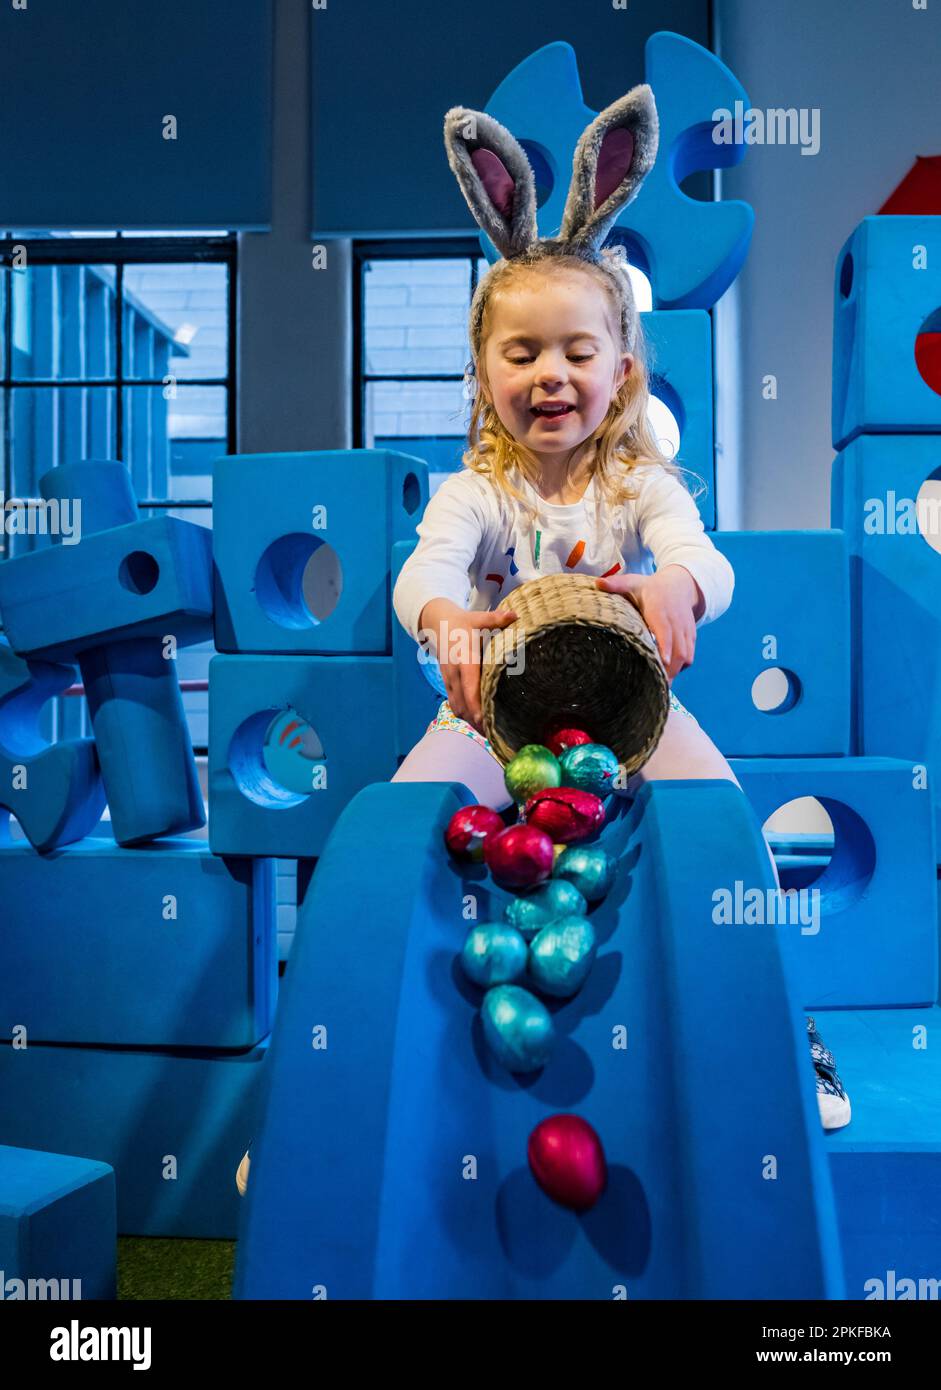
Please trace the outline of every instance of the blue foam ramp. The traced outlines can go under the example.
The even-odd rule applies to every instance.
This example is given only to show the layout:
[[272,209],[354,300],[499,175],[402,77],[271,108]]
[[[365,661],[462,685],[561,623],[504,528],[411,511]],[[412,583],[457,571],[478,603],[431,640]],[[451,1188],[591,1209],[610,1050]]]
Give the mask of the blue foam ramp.
[[941,844],[941,554],[919,532],[918,519],[937,544],[941,529],[941,513],[936,496],[916,505],[922,485],[939,467],[937,440],[926,436],[860,436],[834,458],[831,491],[832,521],[844,528],[850,560],[854,686],[853,730],[854,752],[902,758],[922,768],[935,808],[937,835]]
[[108,839],[92,837],[42,858],[22,844],[0,848],[0,874],[6,887],[4,920],[0,936],[0,1036],[10,1038],[14,1028],[22,1028],[30,1044],[45,1042],[127,1046],[249,1048],[270,1032],[277,994],[275,868],[273,859],[226,859],[213,855],[204,841],[169,838],[139,849],[119,849]]
[[114,1172],[108,1164],[74,1156],[0,1145],[0,1297],[7,1299],[116,1299],[116,1208]]
[[73,1154],[111,1165],[115,1174],[118,1234],[234,1239],[239,1217],[234,1173],[257,1127],[258,1086],[268,1045],[267,1038],[255,1048],[243,1053],[169,1052],[33,1045],[22,1048],[0,1043],[0,1143]]
[[714,530],[716,523],[715,487],[715,451],[713,405],[713,359],[711,318],[704,309],[642,312],[640,319],[647,342],[651,390],[673,413],[680,431],[680,442],[675,461],[695,474],[706,484],[706,490],[695,499],[706,530]]
[[428,500],[428,467],[422,459],[387,450],[338,450],[226,456],[215,459],[213,471],[213,552],[215,571],[215,646],[219,652],[266,652],[286,654],[391,654],[393,618],[389,577],[391,546],[411,536]]
[[[735,570],[736,582],[731,605],[718,621],[699,629],[693,665],[675,678],[674,690],[726,756],[841,755],[850,752],[850,617],[848,560],[842,530],[715,532],[711,538]],[[780,703],[775,709],[760,709],[761,685],[753,690],[757,679],[773,669],[780,684]]]
[[853,1116],[849,1126],[826,1135],[845,1266],[847,1298],[857,1299],[938,1298],[941,1242],[941,1058],[936,1041],[941,1033],[941,1010],[934,1005],[920,1009],[833,1011],[817,1016],[817,1027],[834,1055],[851,1100]]
[[[750,104],[742,86],[715,54],[681,35],[662,30],[650,36],[645,47],[646,80],[652,87],[657,105],[660,133],[659,154],[636,199],[620,212],[608,240],[626,243],[630,259],[651,279],[654,309],[709,309],[738,275],[750,244],[755,212],[745,202],[705,202],[688,196],[678,186],[692,172],[739,164],[746,151],[742,140],[725,144],[712,140],[714,110]],[[540,236],[555,236],[561,224],[577,141],[598,112],[584,102],[574,49],[568,43],[554,41],[528,56],[501,82],[486,104],[486,112],[506,126],[521,144],[534,168],[539,196],[538,229]],[[484,232],[480,233],[481,248],[492,265],[498,252]],[[623,93],[610,93],[611,102]]]
[[731,766],[762,823],[785,803],[806,795],[818,798],[834,825],[834,851],[828,866],[803,898],[793,900],[798,911],[774,930],[781,932],[792,950],[801,1003],[809,1009],[932,1004],[937,997],[938,971],[937,893],[934,820],[928,792],[913,782],[910,763],[877,757],[829,759],[732,759]]
[[[615,809],[600,838],[618,859],[618,879],[592,914],[600,951],[582,992],[555,1009],[556,1048],[538,1076],[515,1079],[492,1059],[479,1033],[479,992],[464,981],[457,963],[473,902],[480,920],[494,917],[506,900],[475,866],[463,874],[445,853],[441,835],[453,812],[472,798],[461,783],[376,784],[361,791],[338,821],[307,890],[276,1020],[238,1252],[235,1297],[309,1299],[318,1287],[330,1298],[459,1298],[840,1297],[842,1278],[804,1021],[792,999],[775,935],[715,925],[711,917],[713,885],[738,878],[762,887],[773,880],[754,812],[731,781],[657,781]],[[527,1137],[538,1122],[557,1111],[578,1112],[596,1128],[607,1151],[609,1186],[594,1208],[580,1217],[554,1204],[536,1185],[527,1166]],[[748,1104],[742,1104],[741,1036],[762,1037],[749,1059]],[[619,1024],[627,1028],[627,1049],[612,1046]],[[370,872],[363,874],[362,845],[370,835]],[[768,1181],[767,1155],[776,1155],[777,1177]],[[476,1180],[466,1180],[469,1155],[477,1160]],[[735,1029],[716,1023],[734,1013]]]
[[864,218],[843,246],[837,258],[834,291],[832,434],[834,448],[841,449],[860,433],[941,433],[941,396],[920,373],[916,359],[916,340],[920,333],[941,332],[941,218],[928,215],[877,215]]
[[[15,655],[5,637],[0,636],[0,807],[14,814],[33,849],[43,852],[82,838],[96,827],[106,804],[96,747],[93,739],[62,739],[49,746],[39,732],[39,718],[46,701],[68,688],[76,677],[72,666],[29,661]],[[0,844],[9,840],[8,818],[0,815]]]
[[393,657],[228,656],[217,656],[209,663],[209,842],[213,853],[298,858],[317,856],[340,812],[356,792],[378,777],[391,777],[396,769]]

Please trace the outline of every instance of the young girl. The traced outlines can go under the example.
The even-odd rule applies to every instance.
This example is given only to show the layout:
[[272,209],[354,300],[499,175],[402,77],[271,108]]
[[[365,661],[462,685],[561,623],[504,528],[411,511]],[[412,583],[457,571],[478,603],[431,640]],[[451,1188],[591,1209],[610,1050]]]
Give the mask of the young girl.
[[[708,537],[678,467],[663,455],[647,422],[649,392],[643,338],[628,275],[618,254],[598,251],[619,210],[635,197],[657,153],[658,123],[651,89],[644,84],[599,114],[579,140],[559,238],[537,238],[533,170],[513,135],[486,114],[455,107],[445,117],[445,142],[450,162],[472,211],[503,256],[480,281],[472,301],[469,326],[474,394],[464,470],[446,479],[429,502],[417,531],[420,542],[401,570],[392,598],[402,626],[438,660],[448,697],[392,781],[462,781],[481,803],[502,811],[510,805],[502,767],[481,729],[480,678],[481,640],[486,630],[511,624],[516,614],[489,610],[519,584],[542,575],[567,571],[596,575],[599,587],[633,601],[656,639],[669,681],[693,662],[697,627],[722,615],[732,599],[733,569]],[[651,779],[694,778],[738,780],[721,752],[673,693],[664,732],[651,758],[624,788],[627,794]],[[850,1105],[830,1054],[807,1019],[821,1121],[828,1130],[849,1123]],[[246,1153],[236,1182],[243,1193],[250,1168]]]
[[[656,639],[669,682],[693,661],[697,627],[721,616],[731,601],[735,575],[708,535],[678,467],[662,453],[647,421],[649,393],[644,340],[627,272],[617,250],[598,251],[619,210],[635,197],[657,154],[658,126],[652,91],[644,84],[599,114],[580,139],[559,236],[540,240],[536,232],[534,180],[526,155],[509,132],[486,114],[454,107],[444,119],[447,155],[473,214],[503,256],[479,282],[470,310],[471,382],[475,387],[464,470],[447,478],[432,497],[417,529],[419,543],[400,572],[392,598],[399,621],[438,661],[447,695],[423,737],[403,761],[392,781],[462,781],[481,803],[502,811],[511,804],[500,764],[482,730],[480,663],[485,632],[512,623],[515,613],[489,610],[526,580],[565,571],[596,575],[598,587],[633,601]],[[741,785],[723,754],[673,693],[664,732],[651,758],[626,786],[628,795],[644,781],[666,778],[727,779]],[[850,1104],[830,1054],[808,1018],[808,1037],[817,1074],[818,1103],[824,1128],[839,1128],[851,1120]]]

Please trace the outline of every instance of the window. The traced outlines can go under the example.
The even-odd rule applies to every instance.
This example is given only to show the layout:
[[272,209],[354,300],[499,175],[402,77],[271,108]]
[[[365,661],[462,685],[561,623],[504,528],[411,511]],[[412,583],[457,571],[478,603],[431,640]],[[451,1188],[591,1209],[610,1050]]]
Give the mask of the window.
[[[93,232],[0,231],[0,407],[3,424],[2,478],[5,504],[15,500],[26,513],[39,501],[38,479],[52,467],[86,458],[123,460],[129,469],[142,518],[168,514],[210,527],[212,461],[217,455],[235,452],[235,312],[237,235],[226,232]],[[85,701],[62,697],[45,707],[42,732],[48,738],[89,736]],[[204,752],[208,736],[206,692],[184,688],[184,701],[197,754]],[[213,644],[209,642],[179,652],[180,681],[204,682]],[[52,542],[45,534],[0,534],[0,558],[11,558]]]
[[[467,328],[471,297],[488,264],[475,237],[464,241],[354,243],[354,446],[369,448],[387,448],[414,454],[429,463],[429,491],[433,493],[444,477],[461,467],[470,408],[463,389],[463,373],[470,356]],[[668,406],[652,394],[649,418],[667,454],[676,454],[680,430]],[[641,313],[651,308],[651,285],[643,272],[632,264],[630,274],[637,308]],[[605,244],[621,240],[615,231]]]

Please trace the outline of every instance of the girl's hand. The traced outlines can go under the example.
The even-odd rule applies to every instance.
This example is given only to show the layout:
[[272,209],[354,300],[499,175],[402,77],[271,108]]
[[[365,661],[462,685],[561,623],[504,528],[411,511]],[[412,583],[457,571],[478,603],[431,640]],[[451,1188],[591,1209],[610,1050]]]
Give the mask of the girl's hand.
[[515,611],[466,611],[449,604],[445,613],[428,604],[421,617],[434,629],[436,655],[446,690],[449,704],[454,714],[470,723],[477,731],[483,733],[480,693],[480,669],[483,650],[483,634],[486,629],[504,628],[517,619]]
[[681,565],[669,565],[652,575],[620,574],[596,580],[597,586],[607,592],[621,594],[634,604],[655,637],[670,685],[677,674],[692,664],[696,640],[695,612],[703,606],[702,594],[691,573]]

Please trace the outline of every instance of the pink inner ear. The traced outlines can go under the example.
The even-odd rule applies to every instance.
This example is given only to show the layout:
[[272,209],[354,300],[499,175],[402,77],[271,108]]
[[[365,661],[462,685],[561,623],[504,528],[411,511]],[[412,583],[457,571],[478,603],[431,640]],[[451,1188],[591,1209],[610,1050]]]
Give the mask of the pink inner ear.
[[605,134],[600,148],[596,173],[595,194],[595,209],[599,207],[621,183],[628,172],[632,163],[634,148],[634,138],[632,133],[624,127],[616,127]]
[[513,180],[502,161],[491,151],[482,148],[471,152],[470,157],[489,197],[494,206],[507,220],[512,214],[515,185]]

